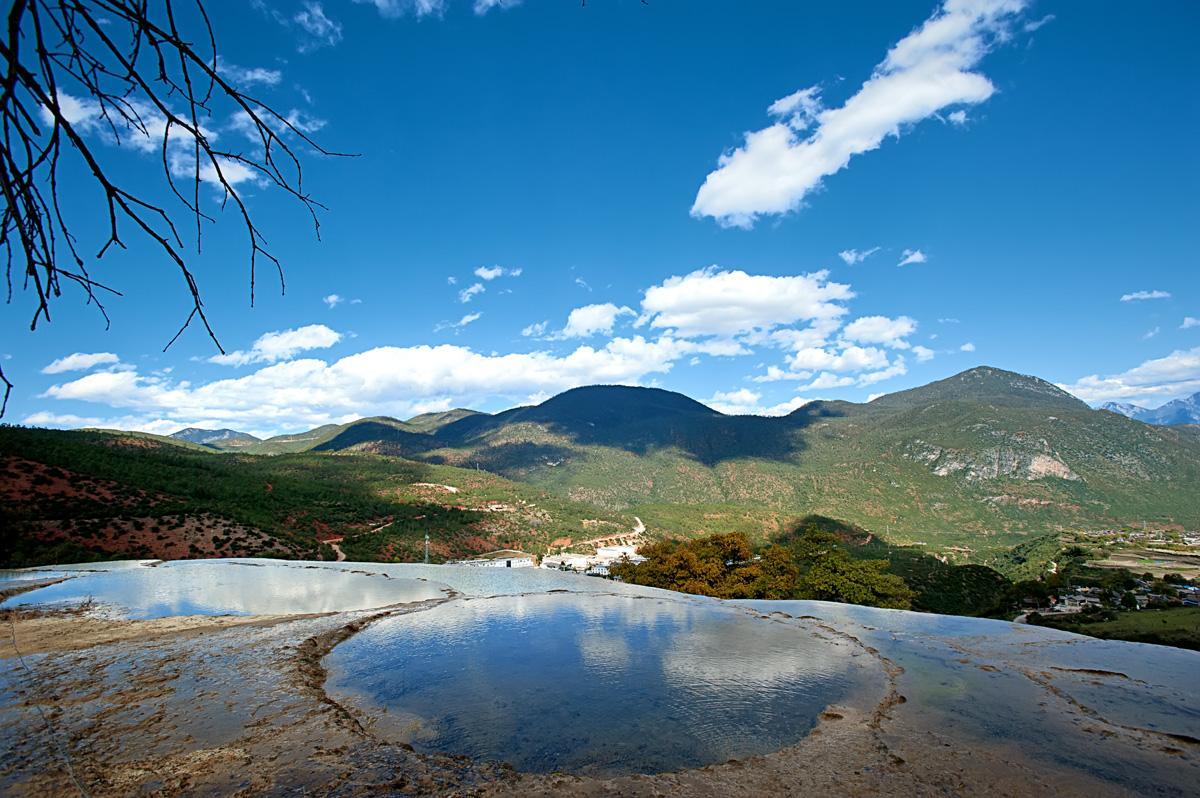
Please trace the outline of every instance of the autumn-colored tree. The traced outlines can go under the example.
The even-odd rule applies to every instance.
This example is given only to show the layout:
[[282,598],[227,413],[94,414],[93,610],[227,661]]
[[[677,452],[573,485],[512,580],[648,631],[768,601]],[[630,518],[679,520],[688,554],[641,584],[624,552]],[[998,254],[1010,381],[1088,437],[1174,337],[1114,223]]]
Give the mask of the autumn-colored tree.
[[765,548],[757,558],[743,534],[722,534],[683,542],[663,541],[643,547],[640,552],[646,559],[640,565],[625,561],[610,566],[610,574],[626,582],[722,598],[772,599],[819,599],[893,608],[909,608],[915,595],[902,578],[887,572],[889,563],[884,560],[856,560],[847,553],[837,536],[824,529],[815,527],[807,529],[787,546],[775,545]]
[[886,572],[889,565],[887,560],[854,560],[842,550],[830,551],[811,563],[797,584],[797,598],[833,601],[896,609],[910,609],[915,595],[902,577]]
[[748,569],[752,574],[749,597],[772,600],[778,600],[795,598],[801,569],[793,553],[787,547],[774,545],[765,549],[758,560],[750,565]]

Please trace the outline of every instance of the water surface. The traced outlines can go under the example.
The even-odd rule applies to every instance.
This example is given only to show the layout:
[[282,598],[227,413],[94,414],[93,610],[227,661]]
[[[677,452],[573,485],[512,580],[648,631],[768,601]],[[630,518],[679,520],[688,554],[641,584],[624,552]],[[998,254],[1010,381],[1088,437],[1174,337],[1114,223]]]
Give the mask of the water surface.
[[540,595],[456,601],[427,611],[382,620],[337,647],[325,660],[331,674],[327,690],[362,710],[386,738],[411,744],[420,751],[438,751],[508,762],[523,771],[606,774],[669,771],[775,751],[800,740],[812,728],[820,712],[878,675],[874,660],[846,641],[821,639],[807,631],[753,618],[743,611],[711,601],[683,601],[621,595]]
[[[263,560],[196,560],[121,567],[100,572],[80,572],[65,581],[10,598],[0,606],[41,605],[75,605],[90,599],[120,617],[136,619],[194,615],[247,615],[302,614],[359,610],[444,597],[443,585],[421,579],[393,577],[383,573]],[[39,576],[69,576],[69,572],[30,571]]]

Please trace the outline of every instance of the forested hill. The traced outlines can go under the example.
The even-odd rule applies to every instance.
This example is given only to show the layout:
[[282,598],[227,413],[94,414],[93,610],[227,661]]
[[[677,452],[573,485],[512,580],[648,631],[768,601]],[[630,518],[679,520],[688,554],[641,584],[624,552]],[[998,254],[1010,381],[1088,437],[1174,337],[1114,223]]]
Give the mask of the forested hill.
[[[357,472],[379,485],[378,475],[443,468],[461,482],[468,472],[506,486],[496,497],[523,491],[570,508],[577,527],[568,535],[566,520],[557,527],[563,537],[579,538],[578,518],[642,518],[657,535],[695,536],[735,530],[764,541],[799,516],[816,513],[855,523],[894,543],[920,544],[961,562],[975,561],[1034,536],[1063,530],[1107,528],[1147,522],[1160,526],[1200,527],[1200,437],[1192,427],[1153,426],[1090,407],[1044,380],[983,366],[916,389],[886,395],[868,403],[812,402],[784,417],[730,416],[682,395],[654,388],[596,386],[573,389],[536,405],[490,414],[458,409],[404,420],[379,417],[253,442],[222,431],[223,438],[240,440],[234,453],[215,454],[212,447],[152,436],[130,437],[162,457],[162,446],[208,452],[226,479],[271,482],[268,471],[285,468],[299,479],[347,481]],[[128,487],[160,491],[160,477],[133,469]],[[72,458],[91,458],[85,447],[60,456],[57,467],[72,468]],[[272,530],[292,528],[284,517],[273,521]],[[454,497],[438,496],[441,505],[454,506]]]

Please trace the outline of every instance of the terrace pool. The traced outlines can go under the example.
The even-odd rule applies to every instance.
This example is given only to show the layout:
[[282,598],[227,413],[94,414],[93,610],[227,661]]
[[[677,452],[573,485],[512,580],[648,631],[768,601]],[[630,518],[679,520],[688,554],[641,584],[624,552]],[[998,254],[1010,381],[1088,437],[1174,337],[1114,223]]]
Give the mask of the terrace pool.
[[62,606],[93,600],[101,609],[119,617],[138,620],[172,616],[306,614],[358,610],[445,597],[445,586],[420,578],[394,577],[381,572],[324,567],[313,564],[305,566],[270,560],[199,560],[189,561],[107,564],[96,564],[93,568],[112,568],[98,572],[65,569],[12,571],[0,575],[0,588],[17,585],[31,578],[67,578],[61,582],[12,597],[0,605],[6,607],[31,605]]
[[877,662],[853,643],[779,623],[754,620],[743,610],[709,601],[682,601],[630,595],[539,594],[465,600],[380,621],[335,648],[325,661],[330,673],[326,691],[370,719],[375,733],[425,752],[438,751],[509,763],[521,771],[608,774],[662,772],[772,752],[803,739],[827,704],[846,700],[868,682],[882,683]]

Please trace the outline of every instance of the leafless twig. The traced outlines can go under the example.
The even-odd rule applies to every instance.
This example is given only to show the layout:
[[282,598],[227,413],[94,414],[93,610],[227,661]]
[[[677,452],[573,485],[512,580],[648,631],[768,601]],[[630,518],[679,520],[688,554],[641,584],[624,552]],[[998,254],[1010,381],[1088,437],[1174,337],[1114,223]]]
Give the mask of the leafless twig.
[[[274,187],[299,201],[309,213],[319,239],[318,202],[305,190],[298,148],[304,146],[324,155],[340,155],[318,145],[299,123],[232,84],[219,64],[214,32],[202,0],[13,0],[0,41],[0,249],[4,253],[7,300],[12,304],[14,267],[34,301],[30,330],[51,317],[51,304],[62,295],[63,281],[76,284],[108,323],[102,296],[121,293],[93,278],[89,269],[113,247],[125,249],[127,231],[147,237],[183,278],[192,308],[168,347],[197,319],[219,351],[224,351],[209,320],[172,210],[124,186],[105,164],[104,142],[157,149],[169,194],[191,216],[195,247],[200,251],[203,223],[213,218],[201,209],[201,183],[209,183],[221,199],[220,208],[232,207],[248,235],[251,305],[254,301],[260,259],[272,263],[284,291],[283,273],[236,185],[244,180]],[[60,203],[59,169],[65,153],[79,158],[93,180],[109,231],[93,257],[84,256]],[[234,114],[255,148],[248,154],[220,144],[204,123],[220,111]],[[4,388],[3,415],[12,386],[0,367]],[[201,45],[193,44],[187,25],[201,32]]]

